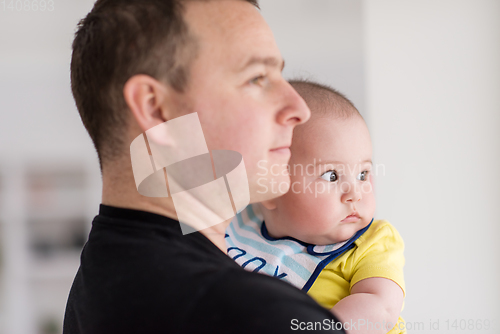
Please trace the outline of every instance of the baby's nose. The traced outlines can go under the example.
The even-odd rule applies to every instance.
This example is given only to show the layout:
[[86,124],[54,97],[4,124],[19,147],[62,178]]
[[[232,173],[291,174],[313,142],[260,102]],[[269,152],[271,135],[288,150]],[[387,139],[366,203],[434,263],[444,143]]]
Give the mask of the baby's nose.
[[362,197],[361,190],[356,184],[348,183],[343,183],[341,188],[342,188],[343,193],[342,195],[342,199],[341,199],[343,203],[353,202],[357,202],[361,200]]

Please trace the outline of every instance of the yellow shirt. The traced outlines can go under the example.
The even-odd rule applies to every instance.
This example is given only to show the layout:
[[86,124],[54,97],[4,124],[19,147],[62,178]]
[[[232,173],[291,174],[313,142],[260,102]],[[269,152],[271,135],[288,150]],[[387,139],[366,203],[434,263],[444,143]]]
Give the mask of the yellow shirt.
[[[405,295],[405,287],[403,274],[404,258],[404,243],[398,232],[389,222],[382,220],[372,221],[372,225],[355,242],[356,246],[347,251],[324,268],[308,292],[317,302],[326,308],[330,309],[339,301],[350,294],[351,287],[361,280],[372,277],[380,277],[390,279],[400,286]],[[399,316],[398,322],[389,334],[406,333],[404,320]]]

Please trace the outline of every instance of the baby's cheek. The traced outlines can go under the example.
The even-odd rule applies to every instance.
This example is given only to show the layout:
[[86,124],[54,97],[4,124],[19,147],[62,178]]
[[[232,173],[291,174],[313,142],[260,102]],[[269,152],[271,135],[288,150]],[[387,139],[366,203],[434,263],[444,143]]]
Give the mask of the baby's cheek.
[[374,213],[375,213],[376,205],[375,197],[373,192],[369,192],[371,193],[367,194],[365,201],[366,208],[368,216],[373,217]]
[[318,207],[318,201],[314,197],[307,194],[300,194],[299,196],[295,196],[295,201],[290,204],[290,212],[293,212],[293,216],[302,221],[309,221],[312,219],[317,219],[316,215]]

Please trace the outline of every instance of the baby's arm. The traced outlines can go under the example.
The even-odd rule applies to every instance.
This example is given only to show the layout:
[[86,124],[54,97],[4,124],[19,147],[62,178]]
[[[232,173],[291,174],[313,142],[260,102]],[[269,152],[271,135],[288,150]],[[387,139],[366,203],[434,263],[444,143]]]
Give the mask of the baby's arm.
[[[396,324],[401,310],[404,297],[403,292],[399,285],[389,279],[376,277],[371,277],[358,282],[351,288],[351,294],[338,302],[331,310],[342,322],[348,324],[345,328],[348,334],[355,334],[375,333],[386,334]],[[351,322],[356,325],[355,328],[349,328]],[[364,321],[364,326],[359,326],[360,320]],[[369,326],[371,321],[373,327]],[[387,324],[391,324],[388,329]]]

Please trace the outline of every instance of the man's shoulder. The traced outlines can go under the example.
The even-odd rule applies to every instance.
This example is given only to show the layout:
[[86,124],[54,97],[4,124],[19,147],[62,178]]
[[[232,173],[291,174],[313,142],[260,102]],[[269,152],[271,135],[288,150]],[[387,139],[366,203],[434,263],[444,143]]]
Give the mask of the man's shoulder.
[[161,333],[198,333],[213,329],[220,333],[265,333],[270,323],[273,333],[289,332],[291,318],[316,320],[331,319],[331,314],[313,301],[304,293],[286,283],[271,277],[245,271],[203,236],[198,234],[180,236],[153,229],[117,228],[96,225],[83,251],[81,265],[71,290],[66,312],[65,333]]
[[208,287],[219,277],[221,272],[230,267],[239,269],[237,265],[225,260],[224,254],[201,235],[180,235],[155,226],[141,227],[136,224],[113,225],[98,221],[93,226],[89,239],[82,252],[80,267],[73,283],[67,305],[65,320],[65,333],[153,333],[178,332],[189,311]]
[[[75,281],[68,303],[65,325],[65,333],[135,333],[139,332],[156,333],[196,333],[207,332],[228,333],[289,333],[294,322],[333,322],[334,318],[329,311],[316,304],[307,294],[286,283],[274,278],[255,273],[247,272],[238,267],[219,267],[213,266],[211,270],[200,271],[185,274],[176,272],[174,267],[168,278],[168,271],[160,269],[155,277],[141,277],[138,282],[130,277],[144,276],[143,273],[130,272],[127,277],[118,277],[101,282],[98,288],[89,286],[89,277],[80,271]],[[82,328],[77,332],[68,329]]]
[[185,329],[187,333],[197,333],[202,329],[199,324],[208,324],[214,328],[220,328],[219,333],[291,333],[294,322],[306,323],[311,322],[334,323],[336,320],[332,314],[312,300],[306,293],[283,281],[266,275],[240,270],[228,270],[222,277],[211,285],[190,314],[191,318],[197,322],[187,322]]

